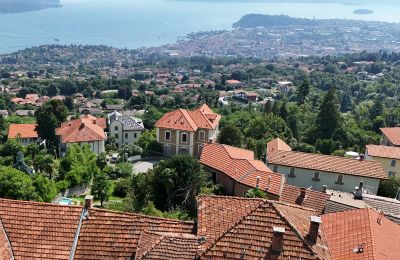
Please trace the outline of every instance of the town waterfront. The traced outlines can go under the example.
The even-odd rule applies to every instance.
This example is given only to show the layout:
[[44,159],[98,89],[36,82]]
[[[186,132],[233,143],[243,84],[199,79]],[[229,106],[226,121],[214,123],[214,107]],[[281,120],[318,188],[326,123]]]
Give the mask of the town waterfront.
[[[0,15],[0,53],[7,53],[29,47],[47,44],[102,44],[122,48],[135,48],[157,46],[174,42],[179,37],[192,32],[214,30],[231,29],[233,23],[240,19],[243,15],[251,13],[272,14],[283,14],[295,17],[324,19],[333,18],[368,20],[392,22],[400,22],[400,4],[362,4],[358,5],[321,3],[269,2],[256,1],[252,2],[236,1],[203,1],[149,0],[63,0],[63,8],[47,9],[38,11]],[[374,14],[364,15],[357,15],[352,12],[357,9],[366,9],[373,10]],[[227,13],[226,5],[230,5]]]

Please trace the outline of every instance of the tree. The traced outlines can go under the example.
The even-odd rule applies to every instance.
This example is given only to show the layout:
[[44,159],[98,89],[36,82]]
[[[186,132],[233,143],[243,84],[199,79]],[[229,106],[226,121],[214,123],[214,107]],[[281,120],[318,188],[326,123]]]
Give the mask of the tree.
[[110,190],[111,185],[108,179],[107,180],[107,175],[103,172],[101,172],[95,176],[93,181],[92,190],[91,188],[92,194],[93,194],[95,199],[100,200],[101,206],[102,207],[103,207],[103,203],[108,200],[111,193]]
[[296,93],[296,97],[299,104],[304,104],[306,99],[309,94],[310,90],[310,85],[308,80],[306,78],[298,88],[297,87]]
[[47,174],[48,178],[51,179],[53,178],[53,156],[48,154],[40,154],[36,156],[37,157],[33,160],[33,164],[34,166],[36,171]]
[[13,168],[0,166],[0,197],[9,199],[24,200],[35,200],[35,189],[31,177],[23,172]]
[[245,197],[248,198],[266,198],[266,194],[261,190],[257,188],[252,188],[254,189],[250,189],[245,192]]
[[398,177],[389,177],[389,179],[387,180],[382,181],[379,186],[378,193],[379,196],[389,197],[391,198],[395,198],[398,194],[400,187],[400,178]]
[[264,113],[268,114],[272,112],[272,104],[270,100],[268,100],[264,106]]
[[380,99],[376,99],[370,111],[370,119],[373,120],[377,118],[378,116],[382,116],[383,114],[383,110],[384,110],[382,101]]
[[52,84],[48,87],[47,91],[47,95],[50,97],[51,97],[55,96],[59,94],[59,90],[57,86],[53,84]]
[[152,186],[153,188],[153,200],[156,207],[160,210],[165,211],[169,211],[179,207],[186,211],[192,216],[196,216],[196,197],[199,193],[202,187],[207,185],[207,178],[200,164],[195,158],[188,155],[177,155],[159,163],[153,170]]
[[74,100],[72,96],[66,96],[64,102],[65,105],[69,111],[72,111],[73,110],[75,105],[74,104]]
[[37,123],[37,130],[39,137],[46,141],[47,147],[51,149],[56,147],[57,144],[56,131],[55,132],[57,125],[57,120],[55,116],[50,109],[43,106],[36,110],[35,115]]
[[341,117],[339,109],[338,99],[336,95],[336,88],[332,87],[328,92],[323,101],[320,107],[316,122],[317,130],[317,135],[319,139],[330,139],[335,131],[340,127],[341,123]]
[[23,172],[27,174],[32,174],[33,172],[33,170],[25,163],[24,156],[22,152],[18,152],[16,157],[16,161],[13,166],[14,168]]
[[42,202],[52,202],[52,200],[56,197],[57,193],[57,189],[53,180],[48,179],[48,178],[41,174],[36,174],[33,178],[33,186],[35,187],[37,199],[35,200]]
[[219,143],[238,147],[241,147],[244,138],[242,133],[239,128],[235,126],[232,124],[226,124],[221,130],[218,137]]

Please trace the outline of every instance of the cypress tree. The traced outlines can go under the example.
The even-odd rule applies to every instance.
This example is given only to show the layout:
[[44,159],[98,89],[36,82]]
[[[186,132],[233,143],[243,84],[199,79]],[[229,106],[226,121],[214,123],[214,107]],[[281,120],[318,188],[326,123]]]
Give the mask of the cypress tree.
[[336,93],[336,88],[332,87],[327,94],[324,99],[322,104],[321,104],[316,122],[318,139],[330,139],[335,131],[340,128],[340,121],[341,117],[339,109],[339,104],[338,99]]

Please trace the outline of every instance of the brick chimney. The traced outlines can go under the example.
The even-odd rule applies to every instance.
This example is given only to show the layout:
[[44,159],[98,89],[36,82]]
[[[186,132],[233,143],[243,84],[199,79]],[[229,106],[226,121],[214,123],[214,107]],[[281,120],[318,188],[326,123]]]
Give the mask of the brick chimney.
[[285,228],[281,227],[273,227],[273,236],[272,240],[271,247],[272,252],[278,254],[282,252],[283,250],[283,237],[285,232]]
[[85,202],[84,207],[87,209],[92,208],[93,204],[93,196],[91,195],[86,195],[85,198]]
[[317,216],[311,216],[311,220],[310,225],[308,236],[309,240],[314,244],[316,241],[318,236],[319,230],[320,225],[322,222],[321,218]]
[[301,205],[303,202],[306,196],[306,189],[304,188],[300,188],[300,193],[295,202],[297,205]]

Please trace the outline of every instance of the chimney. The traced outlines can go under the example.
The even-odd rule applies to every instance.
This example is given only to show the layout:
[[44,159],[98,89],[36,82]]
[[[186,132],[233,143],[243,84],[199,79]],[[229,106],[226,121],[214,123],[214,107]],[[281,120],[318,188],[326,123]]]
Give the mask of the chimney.
[[256,188],[259,189],[260,178],[262,177],[258,176],[256,178]]
[[295,202],[298,205],[302,205],[303,202],[306,196],[306,189],[304,188],[300,188],[300,194],[297,198]]
[[311,216],[311,220],[310,225],[308,237],[312,243],[314,243],[316,242],[319,231],[320,223],[321,225],[322,221],[320,217],[316,216]]
[[354,199],[357,199],[362,200],[363,196],[363,181],[360,181],[359,187],[355,187],[356,190],[354,194]]
[[285,228],[281,227],[273,227],[273,236],[271,245],[271,249],[273,253],[277,253],[278,254],[282,252],[283,250],[283,237],[285,232]]
[[86,195],[85,198],[85,202],[84,206],[87,210],[88,209],[92,208],[93,204],[93,196],[91,195]]
[[327,185],[323,185],[322,188],[322,192],[327,193]]
[[360,154],[359,159],[359,161],[364,161],[365,159],[365,155],[364,154]]
[[213,144],[214,142],[214,141],[211,137],[208,141],[208,144]]

